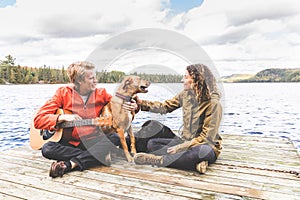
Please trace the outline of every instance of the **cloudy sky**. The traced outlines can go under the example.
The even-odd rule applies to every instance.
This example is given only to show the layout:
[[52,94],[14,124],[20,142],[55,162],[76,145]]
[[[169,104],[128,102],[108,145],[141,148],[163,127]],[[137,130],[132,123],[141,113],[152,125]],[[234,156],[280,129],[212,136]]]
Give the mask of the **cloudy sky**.
[[[237,73],[255,73],[263,69],[274,67],[287,68],[300,68],[300,0],[275,0],[269,1],[253,0],[249,1],[233,0],[112,0],[83,0],[77,1],[63,0],[0,0],[0,61],[10,54],[16,59],[16,65],[38,67],[45,65],[55,67],[68,66],[72,61],[86,60],[93,51],[107,40],[111,40],[121,34],[135,30],[147,28],[153,28],[166,30],[183,35],[193,41],[205,51],[216,67],[221,76]],[[133,51],[116,56],[119,58],[114,60],[114,65],[129,65],[138,67],[143,66],[160,65],[182,69],[189,62],[178,54],[162,50],[147,49],[143,52],[139,51]],[[131,46],[130,39],[126,45]],[[175,39],[174,45],[179,45]]]

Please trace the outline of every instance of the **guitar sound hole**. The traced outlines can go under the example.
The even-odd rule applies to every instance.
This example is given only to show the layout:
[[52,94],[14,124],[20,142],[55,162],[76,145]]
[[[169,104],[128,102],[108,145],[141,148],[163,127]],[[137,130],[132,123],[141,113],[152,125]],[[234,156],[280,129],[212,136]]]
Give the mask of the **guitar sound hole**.
[[44,140],[46,140],[50,138],[54,135],[55,131],[43,130],[41,130],[41,135],[42,135]]

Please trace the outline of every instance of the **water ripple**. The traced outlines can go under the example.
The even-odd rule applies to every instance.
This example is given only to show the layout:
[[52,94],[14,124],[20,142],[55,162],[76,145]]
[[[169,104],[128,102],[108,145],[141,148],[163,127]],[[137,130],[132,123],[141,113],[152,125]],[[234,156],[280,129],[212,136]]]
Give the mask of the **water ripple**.
[[[291,139],[300,153],[300,119],[299,115],[300,111],[298,104],[300,97],[300,84],[296,83],[249,84],[244,84],[224,84],[225,94],[223,120],[220,129],[220,133],[245,134],[250,134],[272,136],[287,138]],[[0,105],[0,150],[5,150],[26,144],[28,144],[29,138],[29,129],[32,115],[36,109],[52,96],[59,85],[0,85],[1,94]],[[160,121],[175,130],[179,129],[182,123],[181,111],[180,109],[166,115],[143,112],[139,112],[135,117],[132,125],[139,128],[143,123],[149,119],[155,119]],[[138,95],[142,99],[146,99],[163,101],[167,98],[171,98],[177,93],[163,84],[152,84],[149,89],[149,93]],[[101,87],[105,87],[109,93],[113,94],[116,85],[112,84],[101,84]],[[177,85],[182,89],[182,84]],[[288,86],[289,90],[285,90]],[[283,92],[286,95],[282,96]]]

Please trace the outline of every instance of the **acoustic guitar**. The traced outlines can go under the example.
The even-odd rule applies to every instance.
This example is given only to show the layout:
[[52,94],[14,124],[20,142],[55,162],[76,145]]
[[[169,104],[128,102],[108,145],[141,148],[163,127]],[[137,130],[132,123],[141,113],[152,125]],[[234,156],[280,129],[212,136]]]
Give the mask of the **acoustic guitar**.
[[[78,127],[81,126],[100,126],[105,129],[109,129],[112,125],[112,116],[106,114],[96,118],[90,119],[85,119],[72,121],[64,122],[58,124],[59,130],[53,131],[41,129],[36,129],[34,126],[34,122],[33,120],[36,114],[36,113],[32,116],[32,120],[30,128],[30,145],[32,149],[37,149],[35,150],[41,149],[44,144],[50,141],[54,142],[58,142],[61,140],[63,133],[64,128]],[[73,114],[69,111],[67,111],[62,109],[58,109],[56,113],[57,114]]]

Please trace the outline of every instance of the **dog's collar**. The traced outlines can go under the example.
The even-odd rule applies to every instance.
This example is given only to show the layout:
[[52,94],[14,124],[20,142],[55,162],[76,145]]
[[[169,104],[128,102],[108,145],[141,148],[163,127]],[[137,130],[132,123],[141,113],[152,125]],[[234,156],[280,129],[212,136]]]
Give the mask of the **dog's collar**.
[[116,93],[115,95],[120,98],[126,101],[127,102],[131,102],[132,98],[131,96],[126,96],[119,93]]

